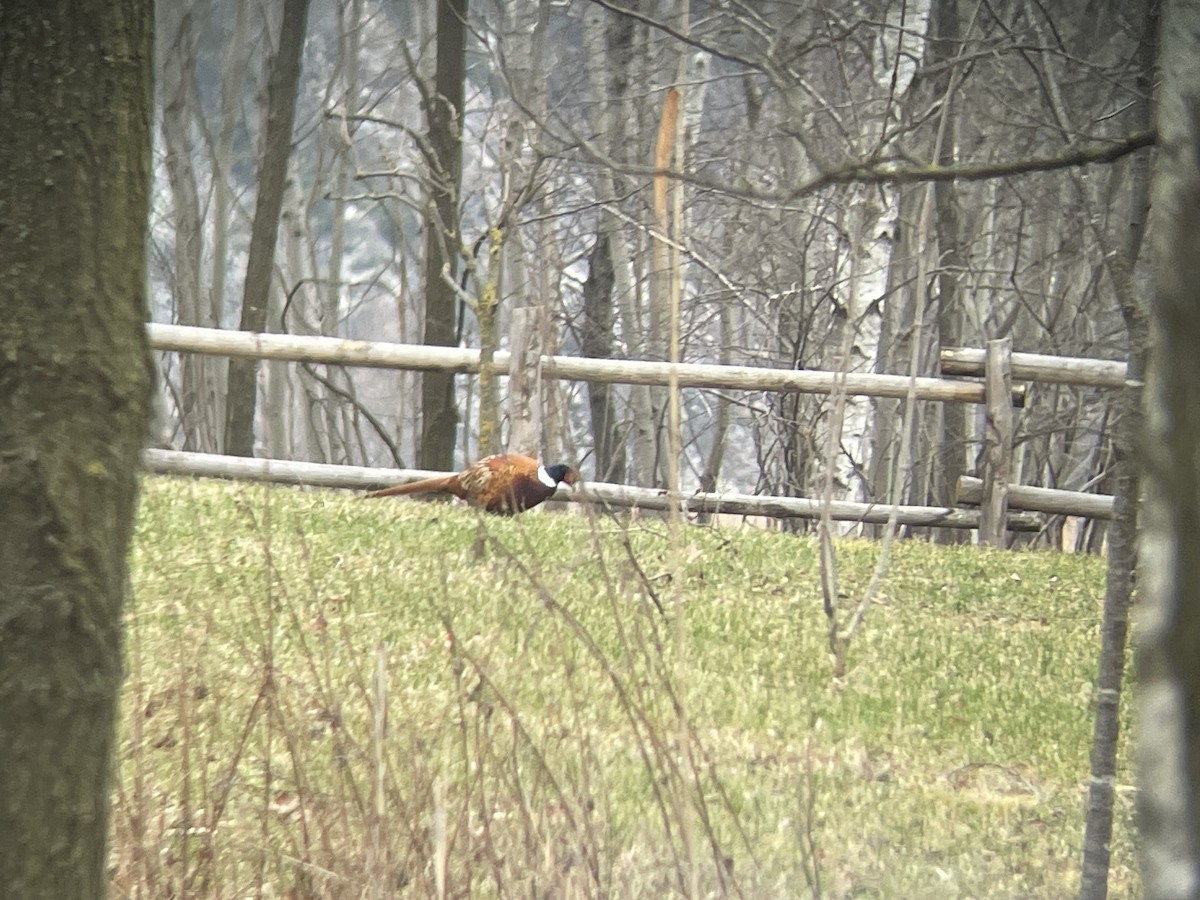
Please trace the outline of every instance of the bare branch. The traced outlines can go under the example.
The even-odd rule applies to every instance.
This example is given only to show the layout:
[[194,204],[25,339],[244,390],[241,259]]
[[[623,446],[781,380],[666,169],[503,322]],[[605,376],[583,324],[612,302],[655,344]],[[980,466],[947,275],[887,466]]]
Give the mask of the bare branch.
[[[894,159],[855,163],[825,172],[793,188],[784,191],[734,190],[720,182],[670,170],[662,171],[648,167],[623,165],[609,159],[597,160],[626,174],[680,179],[696,187],[763,202],[791,202],[834,185],[865,184],[913,184],[926,182],[977,181],[1001,179],[1090,165],[1109,164],[1155,144],[1157,137],[1155,130],[1138,131],[1115,143],[1098,143],[1051,156],[1031,157],[1004,162],[968,163],[949,166],[923,164],[914,160],[905,160],[903,164]],[[591,148],[584,142],[585,150]]]

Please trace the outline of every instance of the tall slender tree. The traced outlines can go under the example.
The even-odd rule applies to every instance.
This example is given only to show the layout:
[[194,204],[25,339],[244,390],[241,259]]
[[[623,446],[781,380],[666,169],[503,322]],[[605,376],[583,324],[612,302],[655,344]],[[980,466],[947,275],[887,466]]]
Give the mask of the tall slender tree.
[[[425,310],[423,343],[447,347],[458,343],[455,328],[455,292],[451,282],[457,249],[461,242],[458,221],[458,207],[462,173],[462,114],[464,94],[467,0],[437,0],[437,47],[434,95],[427,100],[428,134],[434,172],[425,227]],[[422,423],[419,462],[423,468],[445,470],[452,468],[458,419],[452,372],[425,372],[422,378]]]
[[[199,108],[194,71],[198,53],[194,18],[182,3],[158,16],[158,89],[160,96],[163,158],[171,200],[171,223],[174,241],[171,263],[170,293],[176,318],[181,324],[214,327],[219,324],[206,297],[203,266],[205,224],[195,157],[195,121]],[[213,390],[216,375],[225,362],[194,354],[182,354],[178,366],[178,412],[184,449],[205,452],[221,452],[221,421],[217,418],[222,398]]]
[[[266,329],[268,305],[274,270],[275,249],[292,141],[292,133],[309,4],[308,0],[285,0],[277,52],[269,65],[266,125],[258,168],[257,191],[243,295],[240,330],[261,332]],[[254,426],[257,403],[257,365],[254,359],[239,358],[230,360],[225,430],[225,451],[233,455],[253,456]]]
[[[580,340],[581,353],[586,357],[612,358],[614,341],[612,293],[614,282],[613,265],[607,235],[600,233],[588,258],[588,276],[582,287],[582,322]],[[611,385],[601,382],[590,382],[587,387],[595,454],[595,469],[597,481],[623,480],[625,468],[624,449],[620,441],[620,434],[615,426],[615,405]]]
[[0,545],[0,862],[0,894],[25,900],[104,897],[108,800],[117,696],[121,680],[120,631],[136,493],[136,469],[147,426],[153,369],[145,335],[151,128],[152,3],[148,0],[8,0],[0,6],[0,115],[6,126],[0,146]]
[[[1112,240],[1101,226],[1095,205],[1091,205],[1092,230],[1099,244],[1128,333],[1127,384],[1112,402],[1114,424],[1112,473],[1116,515],[1108,534],[1106,581],[1100,636],[1095,711],[1079,900],[1102,900],[1107,897],[1117,761],[1121,731],[1121,702],[1126,663],[1127,638],[1136,567],[1141,483],[1137,459],[1138,445],[1144,430],[1143,384],[1150,344],[1147,292],[1133,274],[1141,252],[1150,200],[1150,153],[1145,151],[1133,162],[1128,215],[1121,221],[1126,227],[1124,246]],[[1134,58],[1139,70],[1140,98],[1131,111],[1138,129],[1151,128],[1153,85],[1157,62],[1160,3],[1153,0],[1145,5],[1141,48]]]
[[[945,166],[954,165],[959,144],[958,133],[957,88],[962,79],[954,60],[963,50],[957,0],[935,0],[931,5],[930,35],[926,63],[935,73],[930,90],[941,102],[941,115],[936,121],[936,136],[933,143],[938,163]],[[959,346],[963,336],[963,314],[958,282],[967,269],[962,245],[958,190],[953,180],[934,184],[934,225],[937,236],[938,257],[936,273],[938,342],[940,346]],[[931,488],[935,504],[951,506],[958,477],[965,472],[966,410],[964,404],[941,404],[941,424]],[[962,529],[937,529],[933,534],[939,543],[961,543],[969,536]]]

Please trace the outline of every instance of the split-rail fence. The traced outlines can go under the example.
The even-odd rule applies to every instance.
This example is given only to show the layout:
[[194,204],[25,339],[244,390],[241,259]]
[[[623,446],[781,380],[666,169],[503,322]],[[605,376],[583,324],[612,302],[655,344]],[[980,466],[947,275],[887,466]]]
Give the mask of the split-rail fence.
[[[514,317],[513,352],[498,351],[491,362],[495,372],[511,376],[509,401],[516,427],[537,430],[538,424],[528,413],[541,407],[536,397],[542,378],[692,388],[752,390],[917,399],[984,405],[986,416],[982,476],[960,478],[955,497],[965,508],[909,506],[834,501],[828,510],[834,520],[878,524],[891,520],[907,526],[979,529],[980,543],[1002,546],[1008,531],[1039,531],[1043,513],[1111,519],[1114,500],[1109,496],[1010,484],[1014,410],[1024,405],[1026,389],[1020,382],[1043,382],[1120,389],[1125,383],[1124,363],[1013,352],[1010,339],[990,341],[986,349],[944,349],[940,358],[941,377],[818,371],[544,355],[526,336],[537,332],[530,322],[533,312],[519,309]],[[478,373],[482,364],[479,350],[228,330],[153,323],[147,326],[152,347],[160,351],[403,370]],[[155,472],[358,489],[392,484],[437,474],[419,470],[375,468],[224,456],[154,448],[144,451],[145,467]],[[823,514],[821,500],[704,491],[672,499],[666,491],[592,482],[569,498],[613,506],[660,510],[677,501],[689,512],[812,518]]]

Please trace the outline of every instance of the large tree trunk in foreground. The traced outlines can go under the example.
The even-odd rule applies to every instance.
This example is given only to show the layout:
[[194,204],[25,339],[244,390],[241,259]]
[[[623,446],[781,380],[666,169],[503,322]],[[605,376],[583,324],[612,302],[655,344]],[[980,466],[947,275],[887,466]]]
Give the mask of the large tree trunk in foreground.
[[148,422],[152,366],[146,341],[145,254],[150,173],[152,5],[150,0],[6,0],[0,6],[0,118],[5,128],[0,157],[0,895],[24,900],[94,898],[104,896],[108,799],[116,702],[121,679],[120,628],[136,490],[136,468]]
[[1177,1],[1164,4],[1158,125],[1160,149],[1152,197],[1154,224],[1150,231],[1155,294],[1151,361],[1146,393],[1147,437],[1143,540],[1140,546],[1143,605],[1137,658],[1139,714],[1139,808],[1146,898],[1200,897],[1200,653],[1200,456],[1200,302],[1200,4]]
[[[244,287],[240,330],[258,332],[266,330],[268,306],[273,277],[278,226],[283,203],[288,162],[290,157],[294,116],[306,30],[308,0],[284,0],[278,52],[270,64],[267,119],[257,179],[257,192]],[[225,452],[230,455],[253,456],[255,415],[257,403],[257,359],[233,358],[229,362],[225,434]]]

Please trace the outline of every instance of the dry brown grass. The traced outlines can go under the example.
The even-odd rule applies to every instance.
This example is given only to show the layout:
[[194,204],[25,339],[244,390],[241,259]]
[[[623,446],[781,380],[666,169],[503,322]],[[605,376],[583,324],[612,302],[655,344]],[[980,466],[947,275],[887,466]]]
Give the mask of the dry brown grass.
[[[665,536],[653,521],[626,530],[613,522],[532,513],[513,520],[479,519],[467,509],[408,502],[365,503],[347,495],[154,478],[147,482],[135,550],[127,645],[128,669],[113,816],[113,897],[453,897],[640,898],[660,896],[827,897],[1053,897],[1073,892],[1078,864],[1101,571],[1097,560],[906,544],[897,548],[880,603],[854,646],[847,680],[831,683],[811,543],[762,530],[688,530],[682,600],[682,645],[652,607],[651,591],[668,596]],[[1114,861],[1114,892],[1136,895],[1128,794],[1122,794]],[[848,586],[866,580],[876,548],[847,542],[839,565]]]

